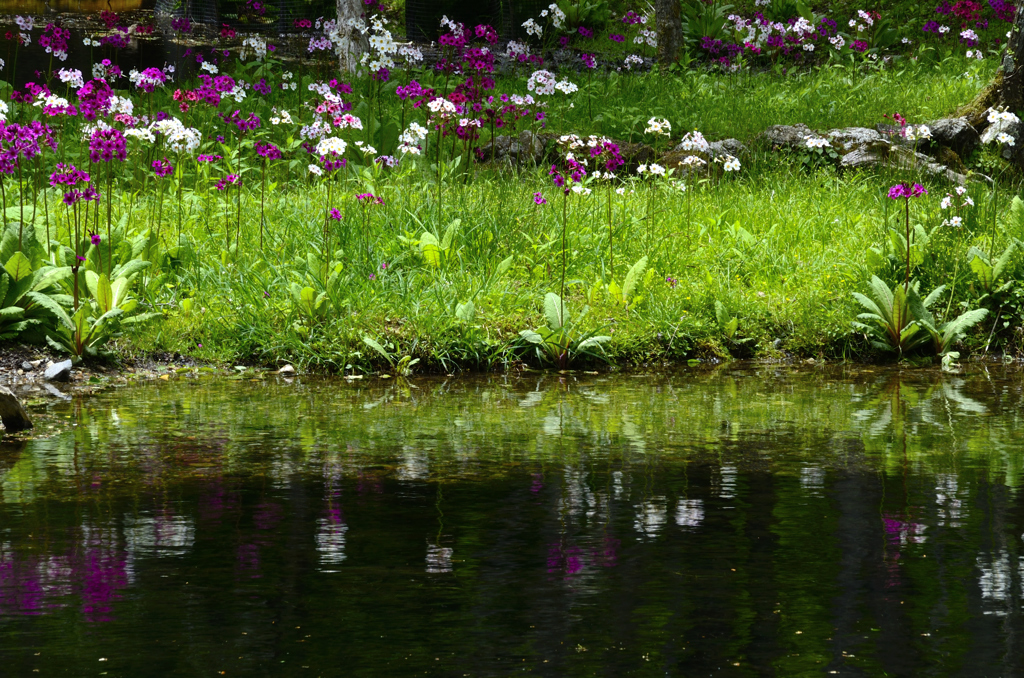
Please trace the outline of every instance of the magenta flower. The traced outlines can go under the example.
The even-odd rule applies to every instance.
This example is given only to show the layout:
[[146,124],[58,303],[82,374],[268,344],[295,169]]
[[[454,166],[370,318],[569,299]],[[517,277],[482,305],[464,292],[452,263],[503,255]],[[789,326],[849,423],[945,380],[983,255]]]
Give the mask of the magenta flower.
[[546,200],[543,196],[541,192],[535,192],[533,196],[534,203],[537,205],[541,205],[548,204]]
[[97,246],[101,243],[101,238],[98,233],[90,232],[89,235],[91,244]]
[[920,184],[916,183],[912,185],[898,184],[894,185],[889,189],[888,196],[891,199],[910,199],[928,193],[926,189]]
[[155,175],[159,178],[165,178],[173,174],[174,168],[166,158],[153,161],[152,166]]
[[364,194],[359,194],[355,197],[361,202],[365,200],[367,204],[384,204],[383,199],[371,193],[362,193]]
[[337,220],[341,220],[342,216],[340,212],[337,208],[331,208],[330,213],[329,211],[330,218]]

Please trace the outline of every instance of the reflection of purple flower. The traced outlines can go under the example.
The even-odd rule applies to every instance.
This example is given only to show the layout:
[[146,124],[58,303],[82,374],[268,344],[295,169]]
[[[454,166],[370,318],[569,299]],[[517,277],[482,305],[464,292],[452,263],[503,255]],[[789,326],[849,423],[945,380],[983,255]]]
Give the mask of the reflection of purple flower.
[[581,571],[583,566],[580,556],[581,552],[578,547],[572,546],[565,548],[559,543],[555,543],[550,546],[547,561],[547,573],[553,574],[563,570],[567,577],[574,575]]
[[533,474],[533,481],[530,489],[531,493],[538,494],[543,487],[543,474]]
[[617,561],[618,551],[621,541],[609,535],[605,535],[602,546],[594,550],[594,561],[604,567],[613,567],[617,565]]
[[[258,571],[260,568],[260,561],[259,546],[256,544],[240,544],[237,549],[236,554],[236,562],[239,569],[245,571]],[[257,573],[250,576],[253,578],[259,578],[263,576]]]
[[277,526],[283,516],[283,508],[278,504],[269,502],[265,502],[258,505],[253,515],[253,521],[256,527],[261,530],[270,530]]

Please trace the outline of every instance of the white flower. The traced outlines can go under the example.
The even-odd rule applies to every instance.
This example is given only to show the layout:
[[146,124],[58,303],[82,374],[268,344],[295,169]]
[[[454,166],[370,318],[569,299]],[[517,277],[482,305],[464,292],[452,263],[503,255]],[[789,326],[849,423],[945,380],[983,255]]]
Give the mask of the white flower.
[[556,84],[556,78],[552,72],[545,70],[539,70],[532,73],[527,83],[527,90],[542,96],[549,96],[554,93]]
[[969,206],[973,207],[975,203],[974,202],[969,196],[968,196],[964,198],[963,205],[961,206]]
[[952,205],[952,195],[946,195],[940,203],[940,209],[949,209]]
[[1014,137],[1004,132],[1002,132],[997,135],[996,139],[998,143],[1004,144],[1011,147],[1015,145],[1015,141]]
[[538,37],[542,36],[542,29],[531,17],[521,25],[525,28],[527,35],[532,35]]
[[960,196],[964,195],[967,191],[966,187],[962,186],[958,186],[955,188],[955,192]]
[[6,122],[6,117],[9,111],[8,106],[4,101],[0,100],[0,122]]
[[377,152],[375,148],[370,145],[365,143],[362,141],[356,141],[355,144],[364,154],[375,155]]
[[642,175],[643,174],[647,171],[647,165],[645,164],[640,164],[637,169],[637,173]]
[[58,73],[60,80],[75,89],[79,89],[84,86],[84,79],[81,71],[77,69],[67,69],[61,68]]
[[958,216],[954,216],[949,219],[947,223],[950,227],[958,228],[962,226],[963,222],[962,218]]
[[148,128],[128,128],[123,133],[125,137],[134,138],[150,143],[155,143],[156,139],[154,133]]
[[808,42],[803,44],[803,47],[804,51],[813,52],[816,46],[812,43]]
[[657,176],[663,176],[667,173],[664,167],[655,163],[651,163],[649,167],[650,173]]
[[568,80],[561,80],[554,85],[555,89],[559,90],[565,94],[572,94],[578,91],[578,86]]
[[213,75],[219,74],[219,70],[217,66],[211,62],[205,61],[200,66],[201,70],[205,71]]
[[944,35],[945,34],[949,32],[950,28],[947,26],[945,26],[944,25],[939,27],[939,33]]
[[707,141],[699,131],[694,131],[686,134],[677,147],[677,150],[688,151],[697,151],[707,153],[711,150]]
[[247,49],[251,48],[255,55],[257,61],[261,61],[267,55],[267,44],[265,40],[258,36],[253,36],[243,40],[242,48],[238,57],[242,60],[246,59]]
[[579,184],[572,185],[572,191],[577,194],[586,196],[591,194],[591,189],[585,187]]
[[835,36],[829,39],[829,41],[834,47],[838,51],[842,49],[845,45],[845,39],[841,36]]
[[970,29],[965,30],[961,31],[960,36],[962,39],[977,42],[979,38],[976,32]]
[[736,158],[728,154],[722,168],[727,172],[739,171],[741,167],[740,161]]
[[809,136],[805,138],[806,140],[806,146],[811,149],[831,147],[830,143],[826,138],[811,136]]
[[705,165],[706,163],[703,159],[698,156],[691,155],[684,158],[681,162],[681,164],[689,166],[695,166],[697,167]]
[[653,117],[649,119],[645,133],[650,134],[662,135],[669,136],[671,133],[671,126],[668,119]]
[[315,176],[322,176],[324,170],[320,166],[313,164],[309,164],[308,169],[309,173]]
[[904,36],[901,40],[901,44],[908,45],[912,43],[912,42],[909,38],[905,37]]
[[643,66],[643,58],[638,55],[631,54],[626,57],[624,64],[627,70],[632,70],[633,66]]
[[166,141],[169,148],[176,152],[183,152],[194,153],[198,148],[202,139],[202,134],[198,129],[185,127],[179,123],[179,125],[171,129],[166,135]]
[[427,103],[428,109],[433,113],[445,117],[450,115],[454,115],[457,111],[455,104],[448,100],[440,97],[436,97]]
[[319,141],[315,148],[315,153],[320,156],[334,155],[339,156],[344,155],[347,145],[345,141],[337,137],[325,137]]

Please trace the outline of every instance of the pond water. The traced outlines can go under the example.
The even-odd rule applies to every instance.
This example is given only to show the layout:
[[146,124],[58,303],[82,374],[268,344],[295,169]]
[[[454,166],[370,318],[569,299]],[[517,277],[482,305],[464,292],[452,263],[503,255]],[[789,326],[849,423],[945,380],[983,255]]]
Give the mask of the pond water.
[[1024,674],[1022,591],[1024,512],[1021,485],[1024,374],[979,366],[963,376],[865,367],[813,369],[728,365],[712,370],[650,375],[539,374],[399,381],[181,379],[125,388],[36,408],[37,430],[52,436],[0,446],[0,654],[4,675],[213,676],[502,676],[514,674],[638,676],[1011,676]]

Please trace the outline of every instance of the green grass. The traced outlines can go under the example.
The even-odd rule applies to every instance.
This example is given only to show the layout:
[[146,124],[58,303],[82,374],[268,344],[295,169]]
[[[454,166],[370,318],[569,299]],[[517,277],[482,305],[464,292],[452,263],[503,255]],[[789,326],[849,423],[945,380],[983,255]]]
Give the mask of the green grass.
[[[608,334],[607,359],[620,364],[721,356],[875,357],[850,324],[859,311],[852,296],[875,273],[891,283],[900,279],[899,263],[887,257],[888,227],[899,225],[886,189],[896,181],[922,181],[932,194],[914,203],[914,219],[933,230],[943,219],[937,204],[948,188],[912,172],[839,173],[832,167],[800,167],[799,159],[764,148],[753,137],[769,125],[803,122],[816,129],[883,123],[882,114],[900,112],[915,124],[950,114],[988,82],[995,64],[950,58],[934,64],[899,59],[892,68],[833,65],[809,72],[722,74],[691,70],[678,75],[611,76],[585,85],[571,108],[563,101],[548,110],[547,132],[597,134],[649,142],[641,133],[651,115],[670,119],[676,141],[686,130],[699,129],[710,138],[739,137],[753,149],[740,174],[691,182],[687,191],[630,180],[623,196],[596,182],[591,196],[569,198],[566,299],[573,315],[591,309],[578,329]],[[463,164],[437,189],[436,172],[425,158],[396,170],[347,169],[329,197],[324,183],[309,183],[300,160],[267,192],[265,245],[260,247],[259,167],[246,170],[239,203],[234,188],[223,194],[187,175],[180,204],[168,192],[159,228],[166,243],[139,291],[146,305],[165,312],[165,320],[131,330],[116,344],[121,351],[176,351],[219,362],[296,363],[325,371],[374,370],[411,355],[429,370],[502,368],[521,360],[538,362],[518,332],[542,325],[544,294],[560,290],[563,199],[543,169],[514,172]],[[1005,178],[996,192],[977,184],[970,191],[977,204],[962,232],[939,230],[914,271],[928,288],[957,279],[939,305],[952,311],[978,302],[965,254],[972,243],[991,249],[1023,236],[1006,216],[1015,187]],[[114,199],[113,223],[124,223],[123,239],[156,227],[158,193],[151,188]],[[999,300],[1007,325],[995,331],[995,347],[1013,347],[1020,322],[1017,301]],[[627,305],[610,294],[642,256],[649,266]],[[419,243],[427,230],[441,242],[451,226],[449,247],[432,262]],[[325,245],[323,238],[326,206],[341,209]],[[395,97],[382,98],[380,120],[398,117]],[[369,191],[384,198],[385,205],[361,206],[354,195]],[[983,323],[969,342],[982,347],[991,324]],[[387,358],[367,344],[366,337],[386,348]],[[734,335],[722,328],[734,317],[739,325]],[[537,190],[546,195],[548,205],[534,205]],[[1016,280],[1021,268],[1017,257],[1010,268]],[[495,91],[517,91],[509,80]],[[457,312],[472,300],[475,313]],[[62,206],[50,207],[64,224]]]

